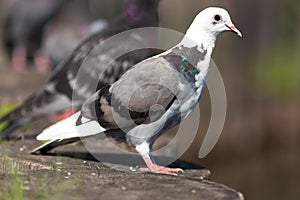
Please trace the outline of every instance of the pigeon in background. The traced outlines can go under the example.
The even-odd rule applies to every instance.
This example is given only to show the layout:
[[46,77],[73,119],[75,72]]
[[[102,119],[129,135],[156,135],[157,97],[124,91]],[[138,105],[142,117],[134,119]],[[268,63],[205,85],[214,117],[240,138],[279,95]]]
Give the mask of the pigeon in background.
[[108,22],[104,20],[100,19],[95,21],[94,21],[89,24],[83,24],[79,26],[70,25],[66,26],[62,24],[50,26],[46,30],[42,46],[42,48],[49,57],[53,68],[56,66],[67,57],[71,54],[73,49],[74,49],[84,40],[94,34],[100,32],[106,28],[108,24]]
[[[86,137],[98,134],[103,132],[108,136],[118,141],[126,141],[128,145],[133,146],[142,157],[148,168],[141,168],[142,171],[146,171],[163,174],[168,174],[175,175],[183,170],[176,168],[170,168],[157,165],[153,160],[150,155],[153,144],[158,137],[167,130],[179,123],[189,115],[198,103],[200,99],[202,91],[205,85],[205,78],[208,72],[212,53],[215,46],[215,42],[219,34],[225,31],[232,31],[241,36],[240,32],[233,24],[227,11],[221,8],[211,7],[200,12],[196,17],[191,25],[188,29],[184,38],[179,44],[167,51],[138,63],[121,76],[119,80],[112,84],[101,88],[84,103],[80,111],[76,113],[72,116],[55,124],[44,130],[41,134],[37,136],[37,140],[49,140],[51,141],[34,150],[33,153],[44,153],[59,145],[78,140],[82,137]],[[119,134],[115,132],[119,130]]]
[[53,19],[60,11],[63,4],[63,0],[22,0],[16,2],[9,13],[4,24],[3,31],[3,36],[4,44],[6,48],[14,70],[18,71],[22,71],[26,66],[27,61],[31,62],[35,62],[47,64],[48,60],[47,56],[40,50],[43,32],[45,27],[47,23]]
[[[39,117],[44,116],[53,116],[63,111],[70,112],[70,108],[77,105],[78,110],[86,99],[95,92],[87,90],[91,87],[89,84],[89,79],[93,78],[97,80],[100,78],[93,75],[98,74],[103,74],[99,81],[99,88],[115,82],[124,72],[135,64],[157,53],[154,49],[147,49],[133,52],[120,57],[116,61],[110,54],[116,50],[121,49],[127,52],[132,50],[132,45],[156,41],[155,36],[149,36],[149,42],[143,35],[133,34],[125,41],[121,44],[117,44],[98,54],[93,53],[89,55],[93,50],[98,47],[101,42],[114,35],[130,29],[142,27],[154,27],[158,26],[158,8],[159,0],[129,0],[123,13],[118,17],[104,30],[91,36],[83,41],[67,58],[58,65],[45,83],[20,106],[0,119],[0,123],[4,124],[3,128],[0,132],[0,138],[9,138],[11,132]],[[74,84],[79,67],[86,71],[87,78],[80,81]],[[76,102],[72,102],[72,94],[78,97]],[[89,63],[90,67],[80,67],[85,63]],[[106,71],[107,63],[112,63]],[[99,61],[98,58],[99,56],[103,59]],[[83,88],[87,89],[84,92]]]
[[42,49],[49,57],[53,68],[56,66],[71,53],[74,48],[78,45],[85,39],[95,33],[102,31],[108,24],[107,20],[101,19],[95,19],[90,10],[88,1],[76,0],[66,2],[61,10],[60,14],[53,19],[46,27],[44,33],[42,44]]

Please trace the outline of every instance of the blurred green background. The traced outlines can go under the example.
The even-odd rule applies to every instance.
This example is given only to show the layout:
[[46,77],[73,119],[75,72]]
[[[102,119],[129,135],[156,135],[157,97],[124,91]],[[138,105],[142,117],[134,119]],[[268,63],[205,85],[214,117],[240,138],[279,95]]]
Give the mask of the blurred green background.
[[[208,6],[218,6],[226,8],[230,13],[235,24],[243,33],[242,39],[228,33],[224,34],[218,39],[213,58],[222,74],[226,89],[228,104],[226,123],[220,139],[213,151],[205,158],[201,160],[197,157],[203,136],[206,131],[210,117],[210,102],[208,92],[205,91],[200,105],[201,111],[200,129],[197,139],[182,158],[203,165],[212,171],[212,180],[223,183],[240,191],[245,195],[246,199],[265,200],[295,199],[300,199],[300,161],[299,157],[300,147],[300,64],[300,0],[278,0],[270,1],[250,0],[246,1],[232,0],[223,1],[219,0],[161,0],[160,11],[160,26],[184,32],[195,15],[202,9]],[[33,72],[22,74],[12,72],[5,54],[1,51],[0,58],[0,112],[5,112],[8,106],[14,103],[19,103],[39,86],[44,77]],[[104,17],[109,20],[120,11],[125,2],[121,0],[97,0],[92,2],[93,14],[98,17]],[[2,7],[12,0],[1,0]],[[104,6],[112,6],[112,9],[105,9]]]

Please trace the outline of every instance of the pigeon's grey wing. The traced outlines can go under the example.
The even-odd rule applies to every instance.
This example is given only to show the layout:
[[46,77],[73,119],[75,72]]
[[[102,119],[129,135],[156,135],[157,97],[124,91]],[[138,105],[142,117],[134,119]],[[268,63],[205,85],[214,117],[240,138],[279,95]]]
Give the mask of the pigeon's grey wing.
[[[0,118],[0,123],[2,126],[0,129],[0,138],[4,138],[9,139],[9,134],[15,130],[30,122],[31,120],[40,116],[51,116],[51,114],[58,113],[63,110],[71,107],[72,103],[71,99],[68,99],[64,94],[58,93],[53,87],[53,85],[47,85],[47,88],[36,93],[27,98],[25,102],[15,109]],[[74,103],[74,109],[76,109],[76,105]]]
[[[73,68],[68,71],[68,75],[70,86],[74,90],[73,98],[82,98],[86,99],[90,96],[97,90],[108,84],[111,84],[118,80],[124,72],[125,72],[134,65],[139,62],[147,58],[156,54],[157,52],[156,50],[147,48],[141,49],[143,47],[148,47],[144,36],[139,33],[126,34],[125,32],[125,36],[115,37],[114,35],[112,40],[110,37],[106,40],[94,46],[93,50],[87,55],[84,56],[84,60],[80,66],[81,67],[74,72]],[[79,56],[73,59],[81,59]]]
[[138,64],[132,69],[126,72],[115,84],[106,86],[98,91],[84,103],[81,111],[83,116],[91,119],[97,119],[101,126],[107,129],[129,128],[144,123],[149,123],[156,120],[169,108],[176,98],[178,90],[179,79],[178,79],[175,71],[170,67],[170,63],[163,58],[159,57],[146,60]]

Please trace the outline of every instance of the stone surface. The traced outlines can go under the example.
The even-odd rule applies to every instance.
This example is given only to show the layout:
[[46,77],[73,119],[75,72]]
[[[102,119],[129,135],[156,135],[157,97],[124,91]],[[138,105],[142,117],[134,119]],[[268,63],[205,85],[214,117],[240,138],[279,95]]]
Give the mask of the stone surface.
[[55,153],[44,156],[38,156],[30,155],[29,151],[41,143],[34,140],[27,139],[18,141],[4,142],[0,142],[0,199],[51,199],[77,200],[82,199],[113,199],[131,200],[140,199],[146,200],[161,199],[196,199],[198,200],[203,199],[238,200],[243,199],[242,194],[221,184],[215,183],[209,180],[210,171],[201,167],[180,161],[173,163],[173,167],[181,167],[185,169],[184,173],[174,176],[134,172],[126,172],[113,169],[97,161],[90,155],[85,150],[82,145],[67,146]]

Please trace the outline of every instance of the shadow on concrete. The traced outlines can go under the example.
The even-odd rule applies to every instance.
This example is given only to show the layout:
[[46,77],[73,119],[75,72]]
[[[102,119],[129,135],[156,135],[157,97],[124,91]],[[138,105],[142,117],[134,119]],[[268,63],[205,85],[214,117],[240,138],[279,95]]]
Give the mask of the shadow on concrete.
[[[78,159],[92,161],[100,162],[106,164],[112,164],[130,166],[143,166],[145,165],[141,157],[138,155],[117,154],[113,153],[94,153],[82,152],[56,151],[58,152],[44,154],[50,156],[59,156]],[[180,168],[184,170],[191,169],[206,169],[202,166],[181,160],[176,160],[169,165],[167,166],[174,168]],[[157,162],[159,165],[162,160],[168,160],[172,159],[172,158],[164,156],[154,156],[154,158]]]

